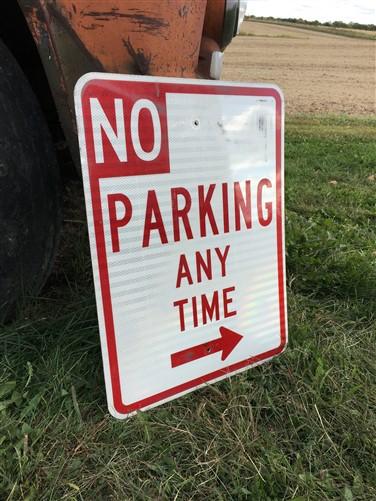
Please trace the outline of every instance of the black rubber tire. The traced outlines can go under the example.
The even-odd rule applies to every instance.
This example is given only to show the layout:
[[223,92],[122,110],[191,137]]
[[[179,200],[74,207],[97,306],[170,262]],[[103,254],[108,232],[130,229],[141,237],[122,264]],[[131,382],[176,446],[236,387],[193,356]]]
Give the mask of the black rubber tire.
[[62,192],[59,169],[52,141],[43,114],[26,78],[12,55],[0,40],[0,323],[11,316],[18,301],[25,295],[34,295],[38,293],[49,275],[56,250],[61,222]]

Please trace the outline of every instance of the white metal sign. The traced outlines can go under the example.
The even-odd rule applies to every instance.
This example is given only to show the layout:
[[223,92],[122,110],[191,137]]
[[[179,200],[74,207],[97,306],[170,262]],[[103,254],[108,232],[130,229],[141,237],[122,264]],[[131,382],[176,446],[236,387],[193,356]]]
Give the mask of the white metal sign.
[[152,407],[273,357],[283,351],[287,341],[287,331],[284,256],[283,191],[283,100],[279,90],[271,85],[255,85],[169,78],[131,76],[93,73],[83,76],[76,85],[75,98],[90,241],[109,411],[116,417],[125,417],[138,410]]

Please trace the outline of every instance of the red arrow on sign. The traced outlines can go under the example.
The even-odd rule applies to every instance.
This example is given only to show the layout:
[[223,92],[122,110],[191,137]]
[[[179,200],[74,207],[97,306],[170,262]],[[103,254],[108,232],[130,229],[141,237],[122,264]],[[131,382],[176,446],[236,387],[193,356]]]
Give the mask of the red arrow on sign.
[[243,336],[225,327],[220,327],[219,331],[221,336],[220,338],[177,352],[171,355],[171,362],[172,368],[185,364],[197,359],[222,351],[221,360],[225,360],[230,354],[241,340]]

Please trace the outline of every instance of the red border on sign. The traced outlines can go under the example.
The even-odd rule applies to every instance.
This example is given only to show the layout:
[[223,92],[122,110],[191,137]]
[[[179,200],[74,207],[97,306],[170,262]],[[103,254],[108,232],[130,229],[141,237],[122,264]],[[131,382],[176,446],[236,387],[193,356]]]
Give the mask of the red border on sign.
[[113,88],[118,88],[123,84],[138,87],[133,91],[136,95],[140,86],[158,86],[158,94],[175,93],[208,94],[267,97],[274,97],[276,104],[276,223],[279,309],[280,323],[280,344],[276,348],[199,377],[130,404],[124,404],[122,396],[112,306],[110,292],[110,285],[105,244],[103,217],[100,201],[100,189],[99,180],[105,177],[124,176],[124,172],[116,168],[104,169],[94,165],[93,148],[87,147],[87,157],[96,245],[105,329],[107,343],[114,410],[121,414],[126,415],[165,400],[196,387],[272,357],[282,352],[286,344],[285,282],[284,277],[282,202],[282,195],[281,191],[282,177],[281,169],[282,161],[282,97],[275,88],[246,87],[226,85],[201,85],[186,83],[164,83],[148,81],[117,80],[93,78],[82,87],[81,96],[84,124],[84,132],[87,146],[92,144],[92,131],[85,104],[90,96],[90,88],[113,84]]

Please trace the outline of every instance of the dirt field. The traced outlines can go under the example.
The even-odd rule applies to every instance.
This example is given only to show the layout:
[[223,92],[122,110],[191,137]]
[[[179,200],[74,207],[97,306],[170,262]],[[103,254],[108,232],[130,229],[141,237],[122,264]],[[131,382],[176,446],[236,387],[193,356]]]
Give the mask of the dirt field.
[[237,37],[226,50],[222,79],[255,82],[276,82],[284,91],[286,102],[286,112],[291,113],[344,113],[354,115],[373,115],[375,111],[375,58],[376,42],[327,34],[290,27],[256,22],[245,22],[242,27],[241,32],[247,35]]

